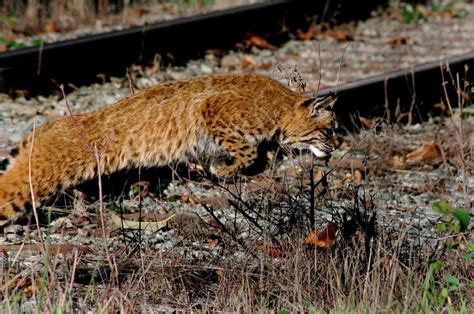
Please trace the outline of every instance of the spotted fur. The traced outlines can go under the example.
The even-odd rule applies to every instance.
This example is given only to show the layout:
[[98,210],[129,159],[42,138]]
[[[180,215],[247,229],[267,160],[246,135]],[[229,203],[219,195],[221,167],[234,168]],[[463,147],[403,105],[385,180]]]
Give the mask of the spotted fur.
[[[99,156],[102,173],[111,173],[127,168],[160,166],[189,160],[212,159],[210,170],[218,176],[226,177],[238,174],[253,164],[257,158],[257,148],[260,143],[273,140],[297,148],[309,149],[319,157],[329,154],[339,145],[334,129],[336,125],[335,115],[331,110],[335,98],[314,99],[298,95],[270,78],[253,74],[229,74],[203,77],[157,85],[111,105],[89,113],[63,118],[37,128],[33,135],[26,137],[19,146],[18,155],[11,166],[0,178],[0,219],[12,219],[25,212],[31,202],[29,172],[29,160],[31,147],[31,181],[36,201],[43,201],[58,191],[95,177],[97,173],[96,151]],[[224,155],[228,158],[214,158]]]

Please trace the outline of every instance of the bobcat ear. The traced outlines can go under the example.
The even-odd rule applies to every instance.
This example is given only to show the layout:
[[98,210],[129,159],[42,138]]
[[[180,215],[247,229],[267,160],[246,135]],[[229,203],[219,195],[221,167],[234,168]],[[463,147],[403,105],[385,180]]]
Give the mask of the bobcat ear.
[[308,107],[310,110],[310,115],[313,116],[317,115],[320,111],[324,110],[328,110],[328,111],[332,110],[333,107],[337,100],[337,97],[332,95],[328,95],[330,96],[324,97],[313,98],[307,99],[304,103],[304,105]]

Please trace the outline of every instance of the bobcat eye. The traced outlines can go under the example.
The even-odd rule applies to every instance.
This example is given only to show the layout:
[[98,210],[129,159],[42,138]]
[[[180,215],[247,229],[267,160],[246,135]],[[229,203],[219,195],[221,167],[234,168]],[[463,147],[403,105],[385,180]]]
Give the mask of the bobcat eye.
[[328,137],[332,137],[334,134],[334,130],[332,129],[328,129],[326,132],[326,136]]

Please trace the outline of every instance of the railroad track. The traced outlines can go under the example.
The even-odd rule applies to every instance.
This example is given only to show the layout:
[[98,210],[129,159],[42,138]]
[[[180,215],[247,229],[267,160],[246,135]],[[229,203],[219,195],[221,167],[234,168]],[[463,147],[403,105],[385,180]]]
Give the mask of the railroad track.
[[[448,97],[453,105],[457,106],[459,96],[454,87],[453,80],[456,81],[458,74],[461,90],[464,84],[468,84],[468,94],[463,97],[469,97],[472,103],[474,92],[474,52],[459,55],[442,60],[418,65],[411,68],[398,70],[344,84],[338,87],[327,88],[320,90],[319,95],[326,95],[337,92],[338,98],[337,109],[338,115],[346,126],[351,126],[354,121],[353,117],[354,113],[363,117],[384,116],[393,121],[397,120],[396,111],[403,114],[411,112],[413,121],[425,120],[434,112],[435,106]],[[445,84],[449,85],[446,89],[446,94],[443,86]]]
[[[59,83],[78,86],[98,82],[97,74],[104,74],[108,76],[124,76],[128,67],[135,63],[146,63],[152,61],[156,54],[160,54],[165,62],[171,62],[178,64],[189,59],[201,56],[206,49],[230,49],[246,35],[251,32],[262,34],[280,34],[283,26],[296,26],[308,23],[305,16],[318,14],[324,10],[323,3],[315,3],[310,0],[299,1],[291,0],[273,0],[190,17],[185,17],[129,29],[47,44],[42,47],[34,47],[0,53],[0,90],[9,93],[15,90],[27,90],[30,95],[47,94],[56,89]],[[337,0],[335,4],[348,2],[346,18],[355,19],[368,15],[375,5],[383,1],[371,0],[366,7],[355,6],[347,0]]]

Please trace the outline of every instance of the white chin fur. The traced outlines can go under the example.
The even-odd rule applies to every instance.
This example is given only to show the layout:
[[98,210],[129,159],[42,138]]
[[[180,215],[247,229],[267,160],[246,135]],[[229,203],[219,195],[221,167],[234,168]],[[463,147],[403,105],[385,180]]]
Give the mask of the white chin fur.
[[317,157],[326,157],[328,154],[320,150],[312,145],[308,145],[310,146],[308,147],[311,152]]

